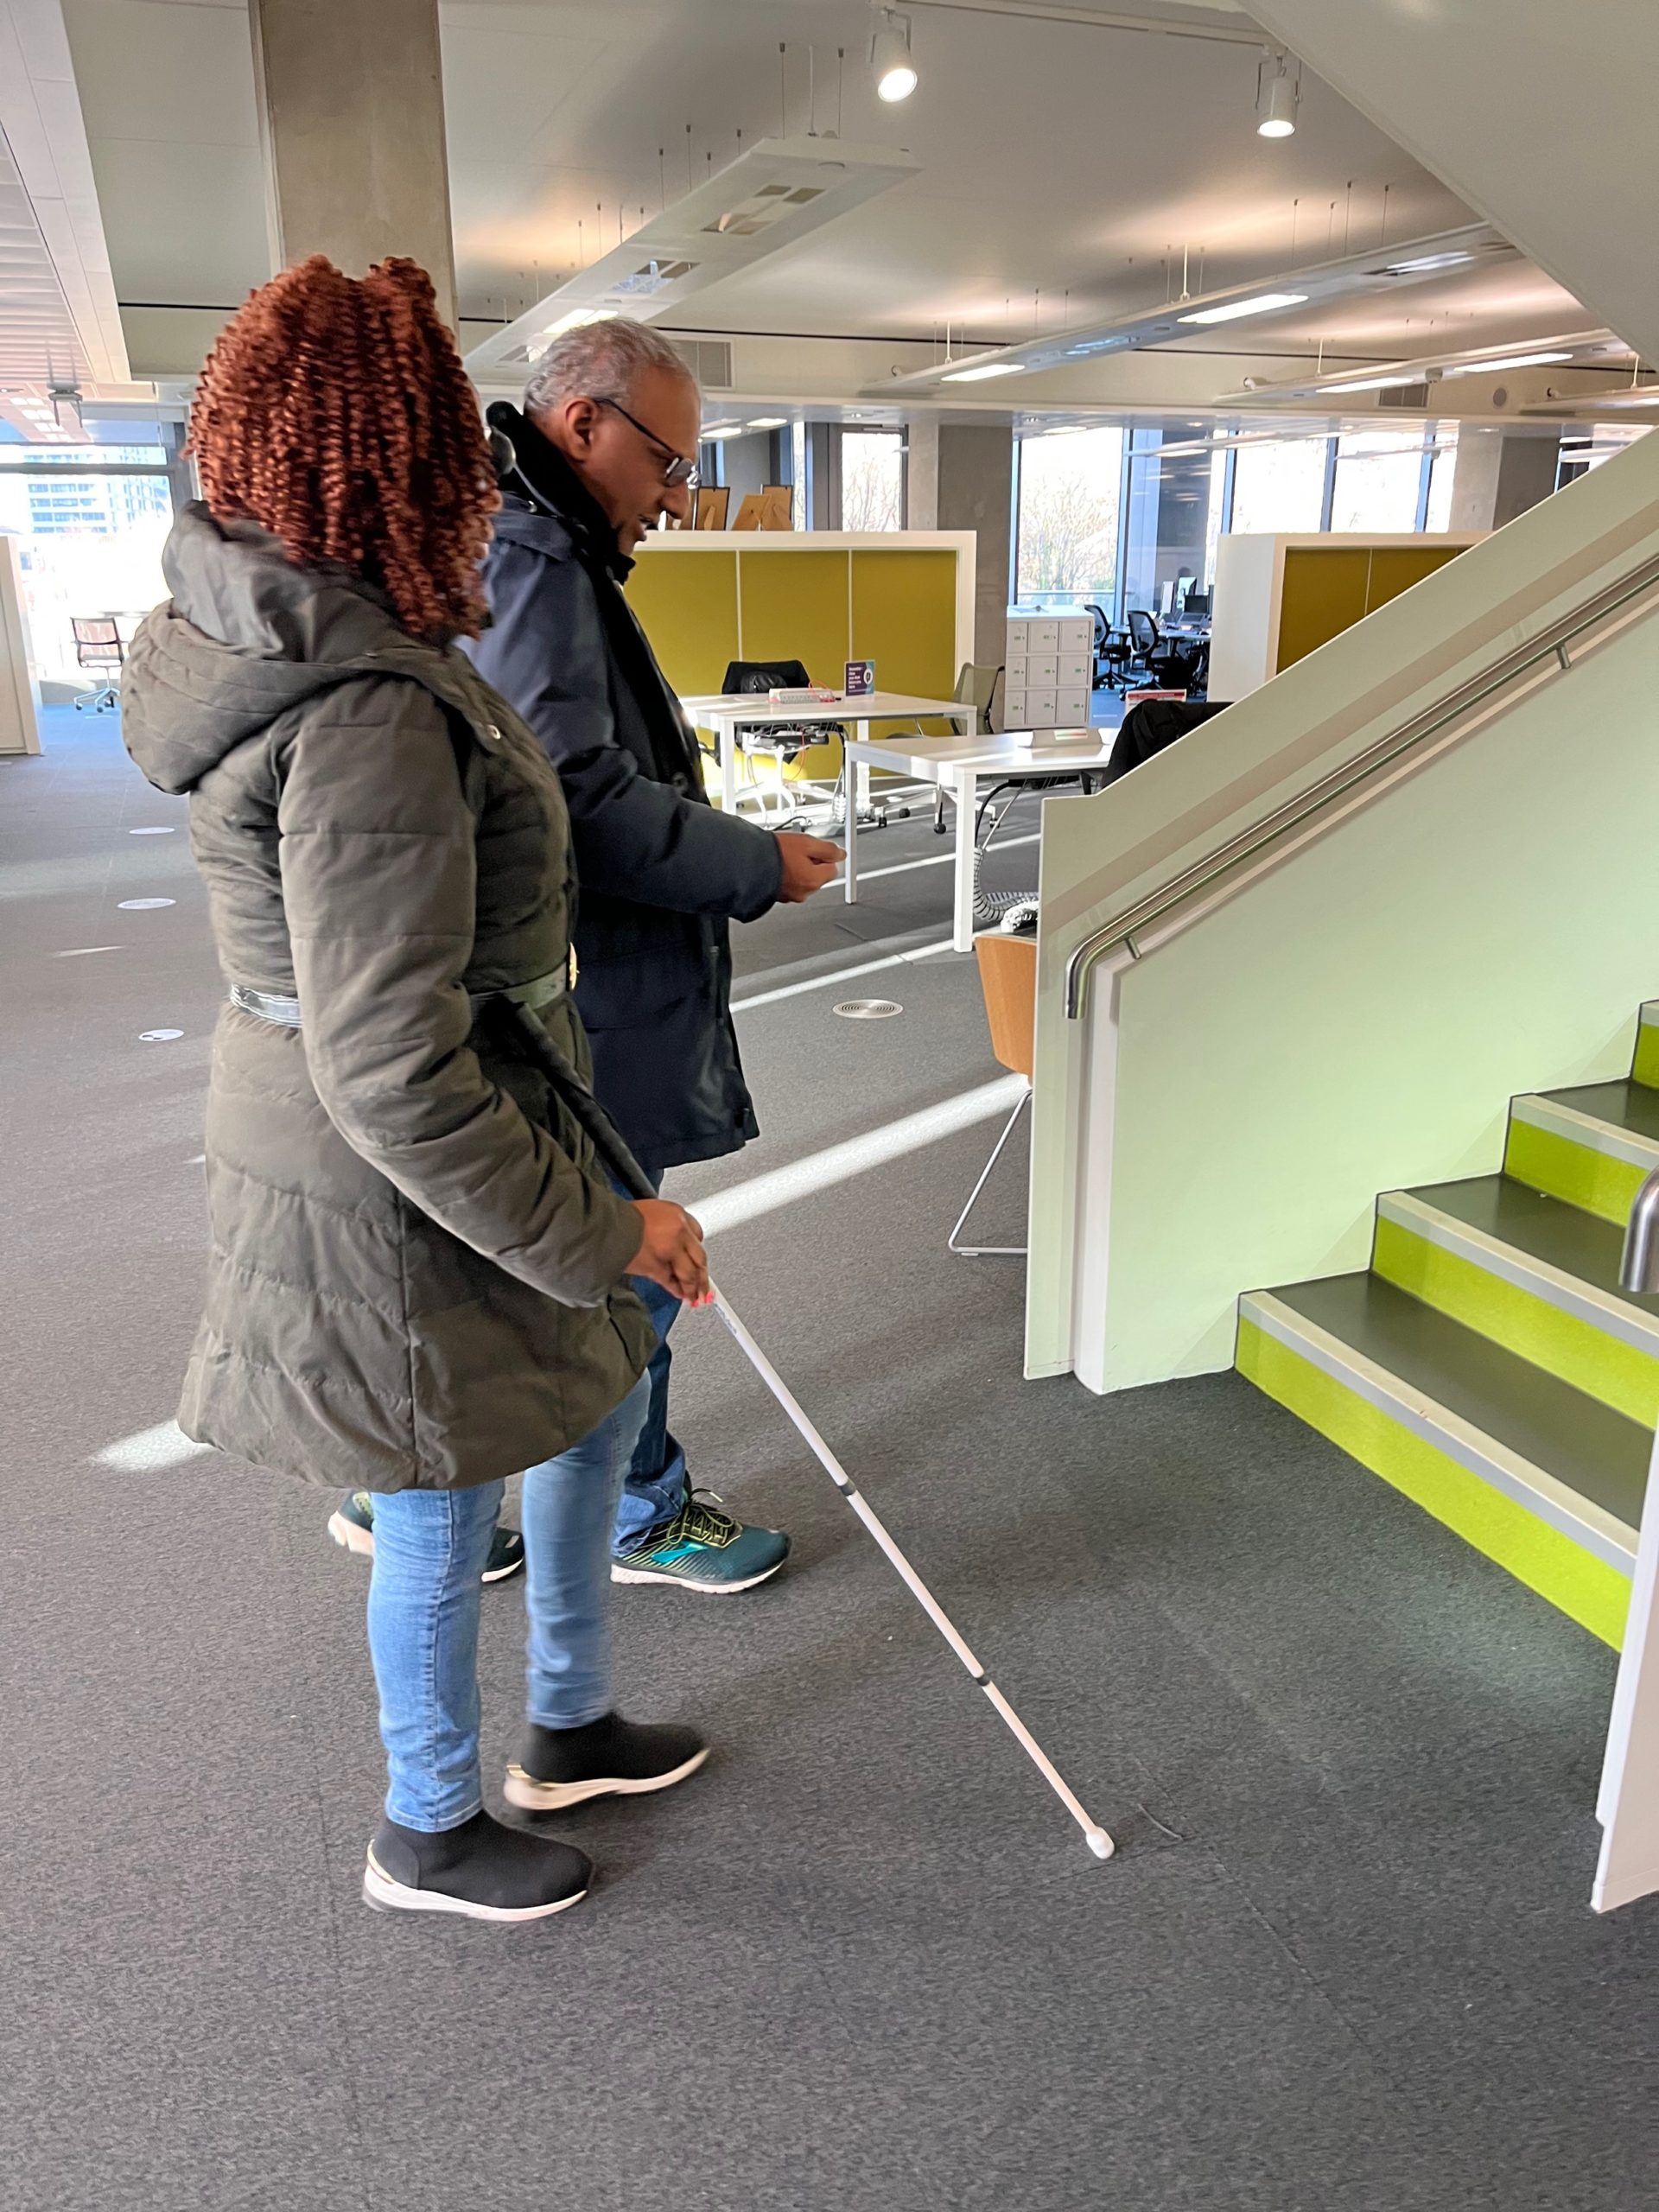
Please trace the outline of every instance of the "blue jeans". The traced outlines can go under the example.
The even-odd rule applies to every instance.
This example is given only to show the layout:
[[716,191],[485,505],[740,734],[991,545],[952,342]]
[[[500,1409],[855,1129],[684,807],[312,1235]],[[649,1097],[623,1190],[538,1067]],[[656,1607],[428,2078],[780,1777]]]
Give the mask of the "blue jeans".
[[[638,1548],[651,1529],[674,1518],[682,1508],[690,1485],[684,1452],[669,1430],[667,1404],[671,1359],[668,1337],[682,1303],[671,1292],[644,1278],[630,1278],[631,1284],[645,1306],[657,1332],[658,1346],[646,1370],[650,1389],[649,1408],[617,1506],[613,1538],[613,1549],[619,1553]],[[654,1186],[660,1191],[662,1174],[652,1177]]]
[[[500,1480],[454,1491],[409,1491],[374,1496],[374,1562],[368,1598],[368,1632],[389,1770],[386,1815],[404,1827],[432,1833],[460,1826],[480,1807],[477,1650],[480,1580],[505,1486]],[[612,1709],[607,1616],[610,1531],[616,1498],[651,1404],[651,1384],[642,1376],[629,1394],[578,1446],[525,1471],[522,1488],[528,1623],[527,1710],[529,1720],[554,1729],[583,1725]]]

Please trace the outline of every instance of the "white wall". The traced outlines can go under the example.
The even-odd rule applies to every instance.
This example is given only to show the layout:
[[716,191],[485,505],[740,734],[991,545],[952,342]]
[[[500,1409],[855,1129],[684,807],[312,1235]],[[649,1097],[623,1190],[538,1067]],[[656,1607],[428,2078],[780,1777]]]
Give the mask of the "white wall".
[[1098,1389],[1227,1365],[1239,1291],[1364,1265],[1371,1202],[1382,1189],[1495,1168],[1510,1094],[1621,1072],[1638,1002],[1659,987],[1659,617],[1638,621],[1210,910],[1097,984],[1088,1026],[1066,1022],[1059,998],[1065,957],[1089,933],[1659,550],[1659,438],[1643,442],[1469,551],[1096,798],[1050,800],[1045,810],[1027,1366],[1034,1373],[1075,1368]]

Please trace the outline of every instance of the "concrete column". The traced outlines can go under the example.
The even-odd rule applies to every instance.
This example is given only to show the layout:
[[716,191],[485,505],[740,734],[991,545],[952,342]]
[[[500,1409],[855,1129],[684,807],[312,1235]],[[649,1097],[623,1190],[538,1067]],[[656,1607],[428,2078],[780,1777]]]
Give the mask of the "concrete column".
[[958,423],[931,410],[912,416],[907,428],[907,527],[915,530],[972,531],[976,539],[974,661],[996,666],[1005,658],[1007,609],[1011,594],[1012,511],[1014,453],[1012,418],[1005,416],[992,423]]
[[268,221],[273,271],[319,251],[353,276],[389,254],[412,257],[431,275],[441,313],[454,328],[456,309],[436,0],[249,0],[266,176]]
[[1540,435],[1504,431],[1495,428],[1465,427],[1459,429],[1448,527],[1456,533],[1497,529],[1547,497],[1554,488],[1560,451],[1559,432]]

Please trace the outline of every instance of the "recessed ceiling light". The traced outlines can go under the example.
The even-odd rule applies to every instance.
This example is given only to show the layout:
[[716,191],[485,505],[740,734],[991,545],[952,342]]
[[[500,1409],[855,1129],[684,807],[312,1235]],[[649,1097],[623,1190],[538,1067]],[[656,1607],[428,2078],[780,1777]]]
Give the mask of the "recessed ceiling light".
[[1227,322],[1306,302],[1308,296],[1292,292],[1272,292],[1249,299],[1185,315],[1178,318],[1183,324],[1206,325]]
[[746,426],[737,422],[722,422],[703,427],[699,433],[700,441],[705,442],[719,440],[740,433]]
[[942,381],[976,381],[1021,372],[1023,365],[1016,363],[985,363],[979,365],[951,372],[942,378]]
[[751,431],[767,430],[787,426],[788,418],[776,417],[762,417],[750,420],[746,426]]
[[1557,350],[1540,352],[1464,364],[1448,367],[1443,372],[1447,377],[1500,372],[1535,365],[1555,364],[1568,361],[1573,358],[1571,353]]

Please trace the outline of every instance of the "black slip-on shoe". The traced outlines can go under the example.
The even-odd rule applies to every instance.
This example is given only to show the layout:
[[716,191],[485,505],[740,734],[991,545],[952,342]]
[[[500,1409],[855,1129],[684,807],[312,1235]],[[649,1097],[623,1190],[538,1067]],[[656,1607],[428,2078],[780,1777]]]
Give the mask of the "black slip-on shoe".
[[526,1811],[550,1813],[604,1796],[647,1794],[670,1788],[694,1773],[709,1757],[709,1747],[692,1729],[677,1725],[634,1725],[613,1713],[582,1726],[562,1730],[529,1725],[521,1757],[508,1765],[504,1791],[509,1802]]
[[543,1919],[576,1904],[588,1891],[594,1870],[586,1854],[569,1845],[503,1825],[482,1809],[457,1828],[435,1834],[412,1830],[384,1817],[367,1853],[363,1887],[364,1902],[379,1910],[436,1912],[505,1924]]

